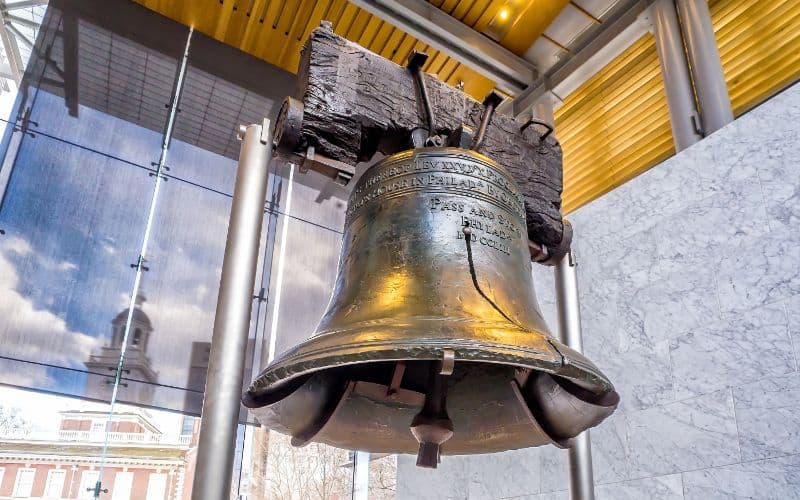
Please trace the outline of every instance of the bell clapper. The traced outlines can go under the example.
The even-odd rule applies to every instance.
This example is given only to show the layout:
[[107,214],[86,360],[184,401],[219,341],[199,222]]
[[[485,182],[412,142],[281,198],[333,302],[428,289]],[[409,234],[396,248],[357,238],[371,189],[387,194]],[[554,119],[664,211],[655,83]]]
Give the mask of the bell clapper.
[[453,436],[453,424],[446,411],[447,387],[447,377],[453,373],[455,357],[454,351],[450,349],[445,349],[442,359],[432,363],[429,376],[429,386],[422,409],[413,419],[410,428],[412,433],[419,443],[416,465],[422,467],[437,468],[441,453],[441,445]]

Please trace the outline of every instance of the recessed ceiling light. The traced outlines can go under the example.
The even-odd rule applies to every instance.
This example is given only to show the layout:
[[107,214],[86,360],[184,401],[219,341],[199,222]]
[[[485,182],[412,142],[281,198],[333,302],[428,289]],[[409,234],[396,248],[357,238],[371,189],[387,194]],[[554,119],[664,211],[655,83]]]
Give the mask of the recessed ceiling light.
[[501,21],[506,21],[509,17],[510,14],[508,8],[503,7],[505,8],[501,8],[498,12],[498,19]]

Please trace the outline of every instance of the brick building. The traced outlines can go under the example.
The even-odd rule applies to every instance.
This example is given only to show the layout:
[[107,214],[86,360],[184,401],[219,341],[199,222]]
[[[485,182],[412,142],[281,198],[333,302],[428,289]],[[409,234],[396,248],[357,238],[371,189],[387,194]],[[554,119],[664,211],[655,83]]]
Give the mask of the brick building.
[[[190,417],[186,417],[180,434],[163,434],[152,422],[148,411],[136,409],[115,414],[109,422],[107,413],[92,411],[63,411],[58,431],[27,433],[23,431],[0,436],[0,498],[51,498],[62,499],[93,498],[94,485],[101,479],[101,498],[115,500],[181,500],[189,498],[186,472],[193,469],[193,449],[199,422]],[[104,464],[101,458],[106,439],[108,448]]]

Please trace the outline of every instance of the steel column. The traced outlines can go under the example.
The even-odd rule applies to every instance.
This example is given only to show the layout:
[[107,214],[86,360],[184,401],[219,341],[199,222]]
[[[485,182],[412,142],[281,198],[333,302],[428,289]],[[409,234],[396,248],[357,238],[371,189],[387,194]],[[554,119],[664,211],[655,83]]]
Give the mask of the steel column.
[[352,500],[367,500],[369,495],[369,473],[370,453],[361,451],[355,451],[354,454]]
[[658,0],[652,7],[655,40],[668,103],[671,127],[676,150],[680,151],[702,139],[698,114],[696,109],[693,89],[676,10],[674,0]]
[[[579,298],[577,283],[577,264],[571,250],[555,267],[555,287],[557,303],[560,339],[565,344],[578,352],[582,352]],[[590,438],[588,429],[574,438],[574,446],[569,449],[570,495],[570,500],[594,500],[594,488]]]
[[219,500],[230,496],[232,470],[243,380],[243,376],[260,236],[265,204],[269,161],[271,154],[268,119],[263,124],[249,125],[244,130],[235,185],[220,283],[203,404],[201,425],[192,494],[193,500]]
[[691,66],[691,71],[705,134],[710,134],[734,120],[734,116],[722,67],[709,9],[706,0],[677,0],[677,8],[681,23],[683,37]]

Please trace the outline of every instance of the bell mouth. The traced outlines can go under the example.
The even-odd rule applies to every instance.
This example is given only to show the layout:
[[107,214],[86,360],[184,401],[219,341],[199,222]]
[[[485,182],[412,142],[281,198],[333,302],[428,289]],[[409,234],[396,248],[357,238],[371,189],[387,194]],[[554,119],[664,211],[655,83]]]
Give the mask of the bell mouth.
[[365,327],[342,331],[328,331],[315,336],[286,353],[265,369],[244,394],[242,400],[262,424],[292,437],[292,443],[299,446],[313,440],[339,447],[381,453],[414,453],[423,450],[410,428],[426,405],[426,397],[431,391],[431,369],[452,353],[453,359],[452,374],[446,377],[446,414],[452,422],[452,437],[440,446],[443,455],[486,453],[550,444],[562,447],[570,446],[572,437],[603,420],[615,410],[619,399],[611,384],[590,361],[542,333],[510,328],[485,328],[479,340],[441,334],[433,340],[405,331],[407,341],[389,329]]
[[613,385],[594,364],[581,354],[553,339],[545,332],[522,329],[504,322],[493,323],[466,319],[409,317],[403,320],[391,319],[384,322],[374,321],[351,325],[344,329],[332,329],[324,330],[280,356],[262,371],[247,391],[248,397],[271,404],[285,397],[287,388],[299,384],[294,379],[312,374],[323,369],[382,361],[433,361],[442,359],[447,350],[453,351],[457,363],[471,361],[506,365],[542,371],[558,375],[593,393],[602,394],[613,391]]

